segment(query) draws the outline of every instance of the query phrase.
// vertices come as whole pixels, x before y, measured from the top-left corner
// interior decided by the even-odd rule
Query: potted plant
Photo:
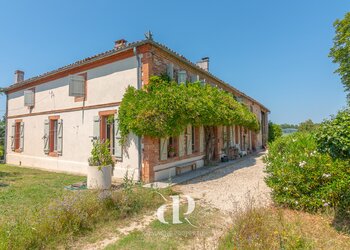
[[[171,145],[169,145],[168,150],[168,156],[171,158],[175,156],[175,147]]]
[[[93,142],[93,147],[91,153],[91,157],[88,159],[89,165],[87,173],[87,187],[90,189],[108,189],[111,187],[112,177],[112,168],[114,164],[110,151],[109,146],[109,141],[101,142],[97,140]]]

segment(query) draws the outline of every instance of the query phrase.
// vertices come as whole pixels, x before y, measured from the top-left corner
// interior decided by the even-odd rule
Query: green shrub
[[[91,156],[88,160],[90,166],[97,166],[101,169],[102,167],[109,166],[113,166],[114,164],[112,156],[110,152],[109,146],[110,146],[110,140],[102,141],[97,140],[93,142],[93,147],[91,151]]]
[[[296,209],[302,209],[308,211],[315,211],[329,207],[338,207],[342,205],[342,200],[349,189],[350,185],[350,171],[349,162],[337,159],[333,159],[327,154],[318,153],[316,143],[313,134],[297,133],[292,135],[280,138],[270,145],[269,152],[265,158],[267,175],[266,180],[267,185],[272,188],[272,194],[274,201],[278,204]]]
[[[326,121],[321,124],[316,133],[316,141],[318,146],[318,150],[323,153],[327,153],[334,158],[350,159],[350,108],[339,112],[336,116],[331,119]]]
[[[281,126],[277,124],[275,124],[270,121],[268,125],[268,142],[272,142],[278,138],[281,137],[283,133],[282,130]]]

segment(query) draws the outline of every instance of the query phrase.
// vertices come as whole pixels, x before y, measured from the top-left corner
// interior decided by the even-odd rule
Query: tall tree
[[[332,48],[331,48],[329,56],[333,58],[333,62],[339,64],[339,66],[335,72],[341,76],[341,80],[345,88],[345,91],[348,92],[348,104],[350,104],[350,12],[345,15],[345,17],[341,20],[337,19],[334,23],[335,31],[335,36],[333,40],[334,43]]]
[[[311,132],[315,130],[318,126],[319,125],[315,123],[310,119],[309,119],[305,121],[300,123],[298,127],[298,131],[303,132]]]
[[[281,126],[270,121],[269,120],[268,128],[269,132],[268,130],[268,141],[271,142],[272,142],[278,138],[282,136],[282,130]]]

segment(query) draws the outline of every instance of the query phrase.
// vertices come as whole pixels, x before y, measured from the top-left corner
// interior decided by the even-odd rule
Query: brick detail
[[[148,137],[150,136],[144,136],[143,139],[143,163],[142,176],[142,180],[147,183],[150,182],[154,181],[154,166],[158,164],[159,158],[159,139]]]

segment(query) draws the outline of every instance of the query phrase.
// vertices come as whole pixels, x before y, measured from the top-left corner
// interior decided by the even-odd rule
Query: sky
[[[210,58],[210,72],[262,103],[272,111],[269,119],[276,123],[289,123],[296,124],[310,118],[315,122],[320,122],[346,105],[346,99],[340,77],[333,72],[337,67],[328,56],[329,50],[332,46],[334,34],[333,21],[340,19],[350,10],[350,1],[338,0],[256,0],[204,1],[190,0],[168,1],[162,0],[130,1],[95,1],[87,0],[33,1],[0,0],[0,86],[5,87],[13,83],[15,69],[25,70],[25,78],[29,78],[112,48],[115,40],[123,38],[130,42],[144,39],[144,32],[151,30],[155,40],[166,45],[194,62],[205,56]],[[0,114],[4,113],[6,100],[5,96],[0,96]]]

